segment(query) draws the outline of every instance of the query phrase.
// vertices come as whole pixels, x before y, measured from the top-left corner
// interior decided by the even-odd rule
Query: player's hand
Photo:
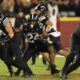
[[[5,45],[5,41],[3,40],[1,40],[0,43],[0,45],[4,46]]]
[[[43,31],[43,37],[47,37],[48,35],[49,34],[45,31]]]

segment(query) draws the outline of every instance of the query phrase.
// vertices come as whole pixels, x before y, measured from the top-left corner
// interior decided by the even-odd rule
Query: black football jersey
[[[4,37],[8,34],[7,33],[5,29],[4,25],[6,25],[9,21],[8,17],[4,16],[5,15],[0,12],[0,37]]]
[[[26,20],[24,17],[19,17],[15,19],[14,29],[19,28],[21,28],[22,24],[27,21]]]
[[[43,15],[39,16],[38,20],[40,20],[38,21],[44,25],[44,29],[46,29],[46,24],[45,24],[47,20],[49,20],[48,16],[46,15]],[[54,28],[52,28],[47,32],[50,33],[55,32]]]
[[[42,34],[43,26],[43,24],[39,23],[37,23],[33,26],[28,23],[24,23],[23,27],[24,26],[23,30],[25,34],[26,32],[26,37],[27,37],[30,43],[34,43],[34,41],[38,39],[40,34]]]

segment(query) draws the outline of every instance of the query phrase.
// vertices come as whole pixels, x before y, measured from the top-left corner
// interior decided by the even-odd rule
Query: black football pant
[[[29,44],[27,48],[26,47],[23,53],[23,58],[25,62],[28,62],[30,58],[34,55],[35,55],[36,52],[35,45]],[[18,68],[17,72],[21,73],[19,72],[23,69],[19,68]]]
[[[37,57],[35,53],[32,57],[32,64],[35,64],[36,60],[36,56]]]
[[[78,61],[79,60],[80,61],[79,59],[80,55],[80,43],[78,38],[74,33],[71,38],[71,49],[70,53],[66,59],[63,69],[62,68],[63,73],[69,74],[68,73],[73,71],[75,69],[80,65]],[[71,65],[71,63],[72,63],[72,64]]]
[[[25,71],[29,74],[32,74],[32,72],[29,67],[27,63],[26,64],[26,60],[25,62],[21,55],[20,44],[20,40],[21,38],[20,33],[16,33],[14,38],[10,41],[9,51],[11,51],[12,59],[12,65],[17,67]]]
[[[80,65],[80,55],[76,55],[72,64],[67,68],[66,75],[67,75],[78,68]]]

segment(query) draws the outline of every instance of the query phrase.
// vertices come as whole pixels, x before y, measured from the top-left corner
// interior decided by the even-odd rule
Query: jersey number
[[[29,33],[27,36],[28,39],[30,43],[34,43],[35,40],[37,40],[39,35],[37,33],[33,34]]]

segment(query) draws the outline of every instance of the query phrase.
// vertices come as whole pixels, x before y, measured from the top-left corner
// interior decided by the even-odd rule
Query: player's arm
[[[50,20],[48,20],[44,23],[48,26],[51,26],[52,28],[53,24]]]
[[[36,11],[41,4],[37,4],[37,5],[32,7],[30,11],[32,15],[33,14],[36,14]]]
[[[53,24],[52,23],[50,20],[46,20],[45,24],[46,26],[46,28],[43,32],[44,35],[47,36],[48,36],[48,33],[50,29],[51,29]]]
[[[8,18],[6,18],[3,20],[3,24],[5,28],[6,32],[7,32],[10,39],[14,37],[14,33],[12,27],[12,26]]]
[[[46,24],[46,31],[48,31],[52,28],[53,24],[50,20],[47,20],[45,24]]]
[[[46,24],[46,29],[50,29],[46,31],[48,31],[52,28],[53,24],[51,20],[48,19],[50,18],[43,16],[40,18],[39,19],[45,26]]]

